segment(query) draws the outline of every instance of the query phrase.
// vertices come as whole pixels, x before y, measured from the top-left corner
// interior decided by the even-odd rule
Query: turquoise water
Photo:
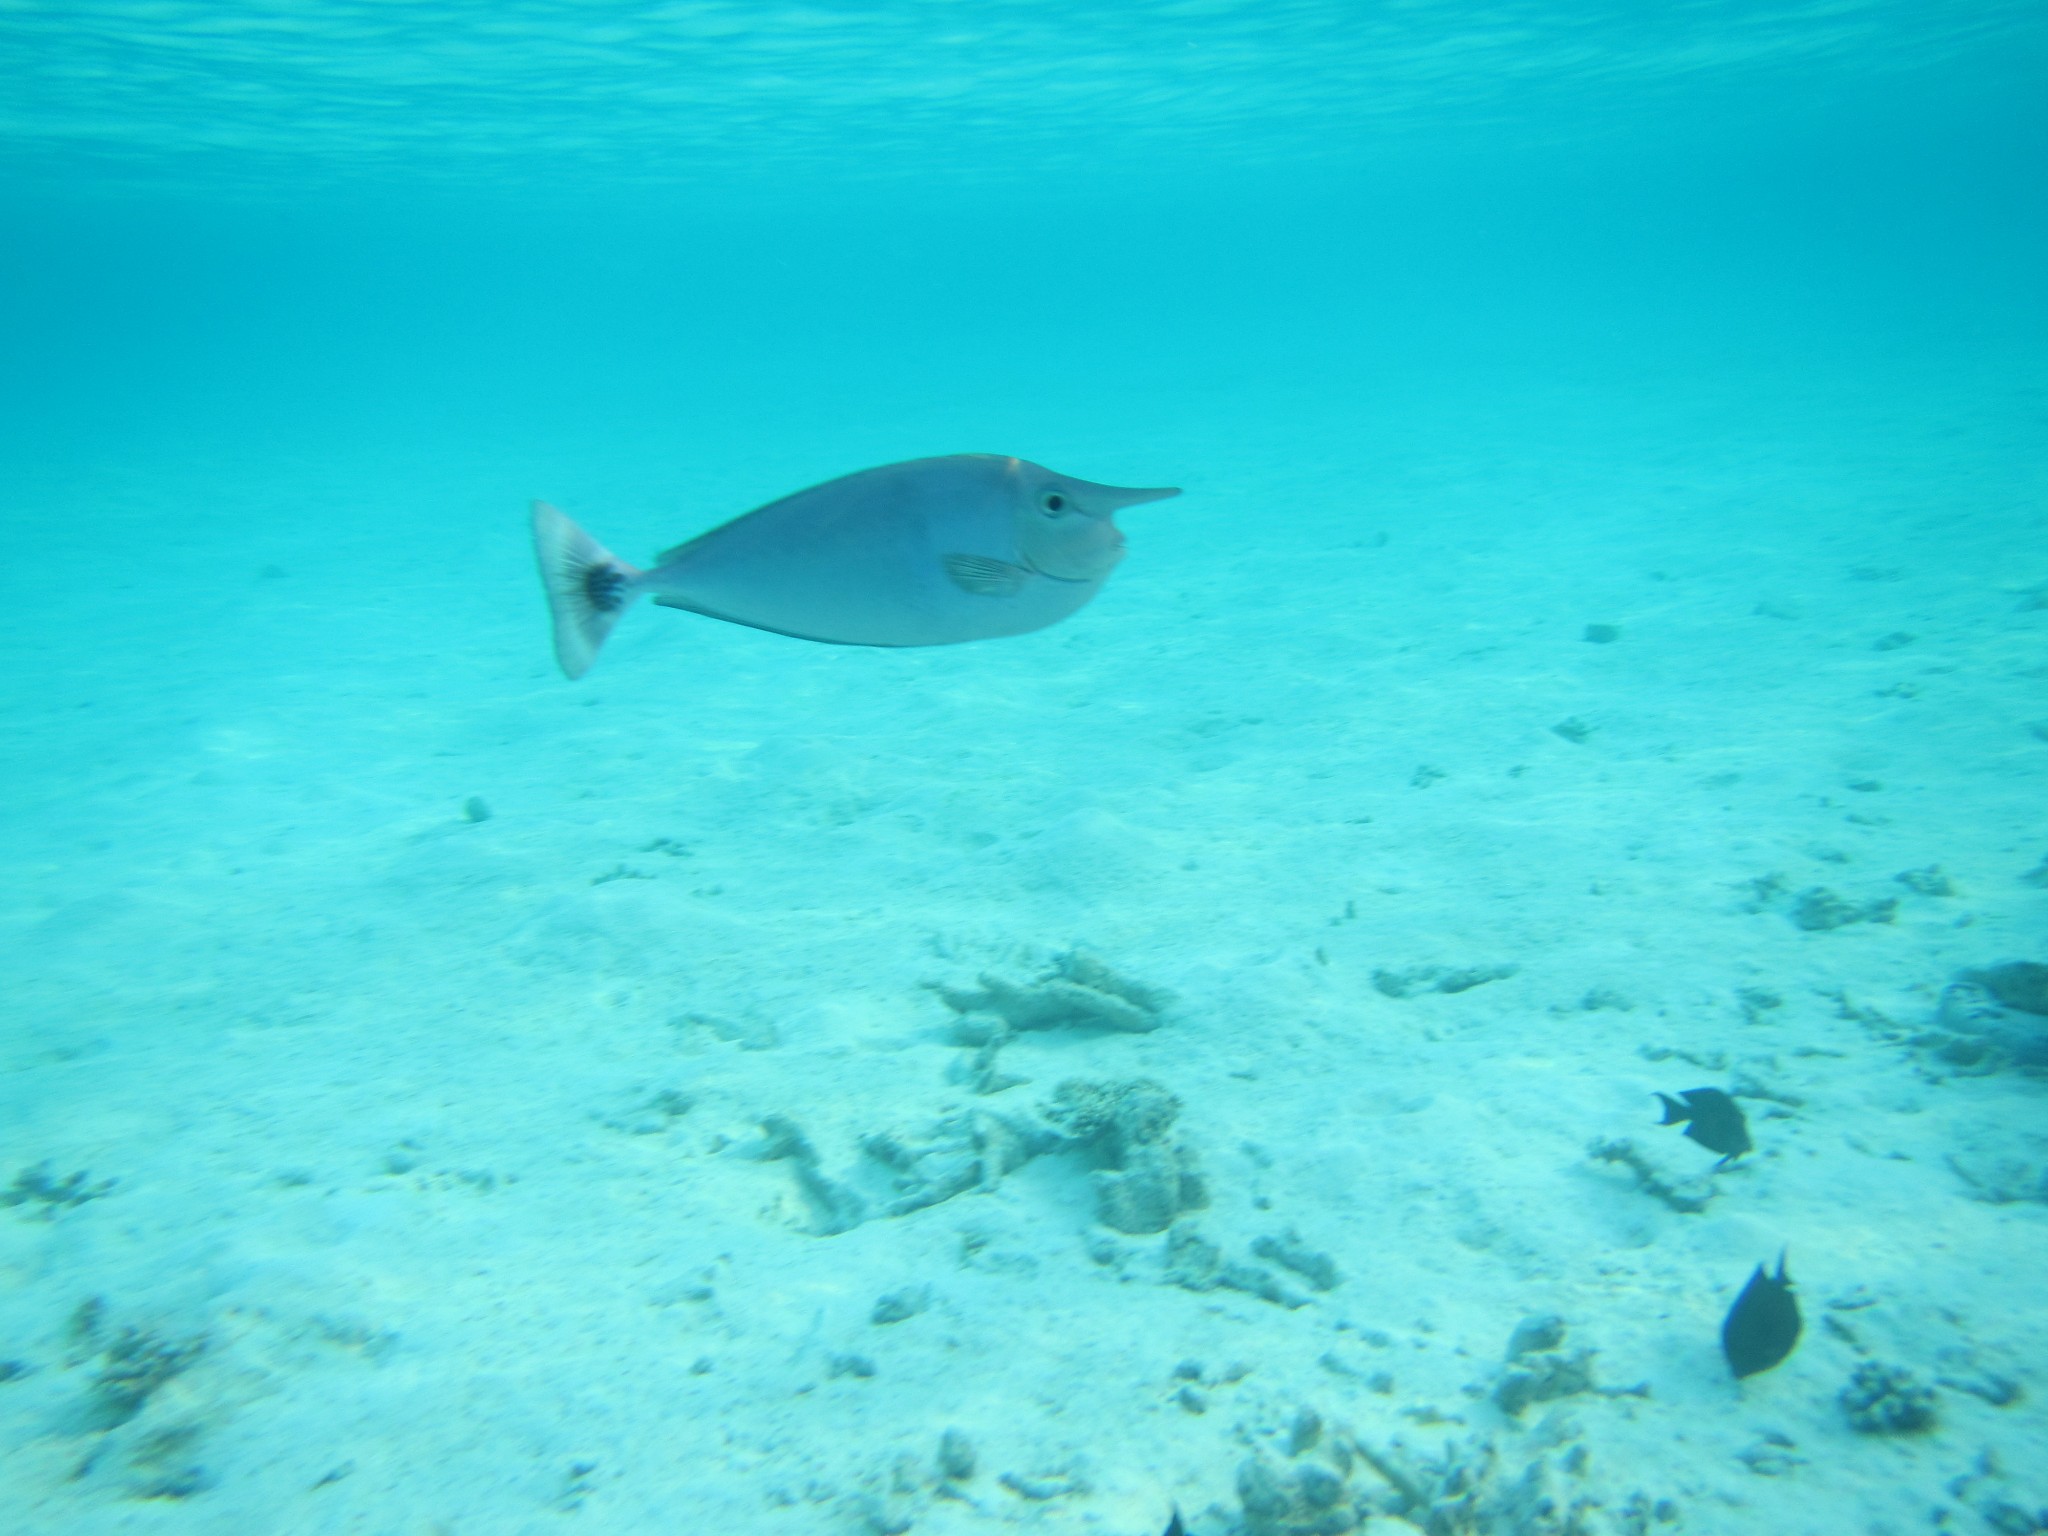
[[[980,1532],[1224,1535],[2048,1530],[2048,1118],[2048,92],[2048,22],[2037,5],[958,4],[844,6],[0,5],[0,465],[6,469],[0,691],[0,1505],[10,1532]],[[546,498],[634,563],[776,497],[876,464],[966,451],[1183,495],[1119,514],[1129,554],[1087,607],[1036,634],[921,650],[823,646],[639,603],[581,681],[556,670],[526,510]],[[1789,1358],[1737,1381],[1721,1333],[1751,1271],[1785,1255],[1804,1325]],[[1658,1124],[1657,1093],[1730,1092],[1754,1146],[1732,1162]]]

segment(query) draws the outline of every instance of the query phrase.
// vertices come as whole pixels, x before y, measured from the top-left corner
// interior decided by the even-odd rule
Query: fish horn
[[[1132,488],[1090,485],[1088,489],[1091,502],[1098,501],[1112,512],[1126,507],[1173,498],[1181,494],[1180,487]]]

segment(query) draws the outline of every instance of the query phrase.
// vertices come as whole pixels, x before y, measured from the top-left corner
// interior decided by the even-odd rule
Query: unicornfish
[[[769,503],[663,553],[645,570],[615,556],[557,508],[540,501],[531,508],[535,548],[553,620],[555,656],[569,678],[582,677],[628,604],[637,598],[747,626],[824,643],[892,647],[943,645],[1036,631],[1066,618],[1093,598],[1124,554],[1124,537],[1113,521],[1117,510],[1178,495],[1178,489],[1116,487],[1068,477],[1029,461],[986,454],[961,454],[903,462],[847,475]]]

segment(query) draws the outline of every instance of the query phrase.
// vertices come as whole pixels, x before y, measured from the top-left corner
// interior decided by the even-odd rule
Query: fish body
[[[1749,1152],[1753,1146],[1742,1109],[1731,1096],[1719,1089],[1710,1087],[1684,1091],[1677,1100],[1661,1093],[1656,1095],[1665,1109],[1661,1125],[1688,1124],[1684,1135],[1721,1156],[1724,1164]]]
[[[1124,554],[1124,539],[1112,516],[1122,508],[1177,495],[1177,488],[1121,488],[1075,479],[1022,459],[961,453],[856,472],[769,503],[664,553],[653,567],[642,570],[622,561],[552,506],[534,503],[534,542],[554,620],[557,659],[569,677],[582,676],[626,605],[636,597],[735,623],[825,643],[894,647],[942,645],[1028,632],[1059,622],[1093,599]]]
[[[1740,1379],[1775,1367],[1790,1355],[1803,1329],[1800,1311],[1786,1272],[1785,1257],[1782,1253],[1774,1275],[1768,1273],[1760,1263],[1726,1316],[1722,1331],[1722,1350],[1734,1375]]]

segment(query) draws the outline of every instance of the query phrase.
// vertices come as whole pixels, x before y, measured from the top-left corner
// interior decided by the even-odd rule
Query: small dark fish
[[[1661,1125],[1689,1122],[1684,1135],[1721,1156],[1725,1164],[1753,1149],[1743,1112],[1734,1099],[1720,1089],[1707,1087],[1685,1091],[1680,1095],[1681,1103],[1662,1093],[1656,1094],[1665,1109]]]
[[[1732,1371],[1738,1379],[1773,1368],[1789,1357],[1800,1336],[1803,1321],[1787,1275],[1782,1252],[1775,1275],[1768,1274],[1760,1263],[1728,1313],[1722,1328],[1722,1349]]]
[[[1178,1511],[1176,1507],[1172,1514],[1170,1523],[1163,1536],[1186,1536],[1185,1530]]]

